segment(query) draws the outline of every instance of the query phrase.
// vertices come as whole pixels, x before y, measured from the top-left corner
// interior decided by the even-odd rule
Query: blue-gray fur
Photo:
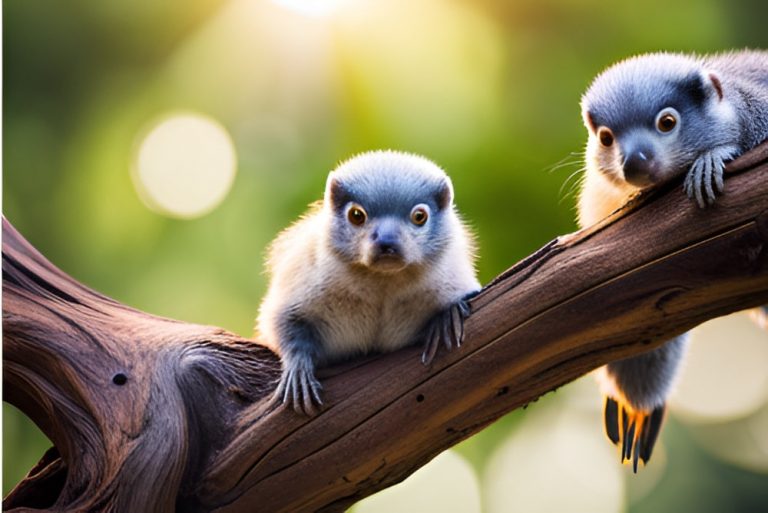
[[[673,54],[651,54],[625,60],[609,68],[596,78],[583,97],[582,104],[584,109],[589,115],[595,127],[607,126],[619,137],[629,130],[641,125],[653,128],[656,114],[665,107],[670,106],[676,107],[681,113],[686,109],[698,107],[704,98],[701,93],[695,94],[697,90],[701,91],[701,68],[697,62],[685,56]]]
[[[611,202],[628,199],[632,191],[657,184],[685,174],[684,191],[702,207],[714,203],[717,193],[723,192],[723,170],[726,162],[768,139],[768,52],[760,50],[734,52],[705,56],[662,53],[643,55],[617,63],[598,75],[582,98],[582,112],[590,137],[587,155],[587,172],[604,177],[611,188],[592,188],[580,198],[580,221],[595,218],[583,214],[600,207],[608,212],[620,206]],[[638,457],[647,462],[662,421],[665,403],[686,350],[688,335],[682,335],[643,355],[608,364],[605,370],[609,382],[608,393],[620,395],[606,401],[606,429],[615,444],[623,437],[622,459],[628,459],[633,450],[635,467]],[[626,403],[640,413],[642,434],[633,448],[632,428],[617,425],[618,420],[626,411],[623,404],[617,405],[615,400]],[[672,113],[677,122],[671,130],[663,130],[656,124],[663,111]],[[604,145],[599,134],[601,127],[609,128],[611,137]],[[602,194],[613,190],[618,192],[600,205]]]
[[[405,155],[397,154],[398,164],[386,169],[367,160],[347,162],[343,167],[332,172],[328,181],[333,193],[331,198],[337,211],[341,211],[348,201],[353,201],[363,204],[372,217],[408,213],[413,206],[420,203],[427,203],[434,211],[450,205],[451,195],[449,183],[439,168],[428,160],[414,155]],[[391,152],[372,152],[373,157],[384,156]],[[434,173],[424,173],[425,168],[434,168]]]
[[[611,67],[596,78],[582,99],[583,109],[590,114],[596,126],[606,125],[619,135],[640,124],[653,129],[656,114],[665,107],[674,106],[682,115],[686,128],[680,151],[689,157],[683,165],[692,163],[692,157],[702,151],[717,145],[737,144],[743,153],[768,138],[768,51],[742,51],[701,57],[663,53],[643,55],[625,60]],[[720,126],[719,120],[709,116],[701,109],[707,102],[718,101],[716,90],[707,81],[707,72],[714,72],[721,82],[726,100],[734,104],[739,123],[732,128]]]
[[[664,404],[674,381],[687,347],[688,337],[687,333],[672,339],[659,348],[636,357],[609,363],[606,370],[634,409],[651,410]]]
[[[314,371],[316,363],[323,361],[322,341],[316,326],[317,320],[309,320],[302,317],[300,313],[295,312],[293,308],[289,308],[278,322],[280,339],[291,342],[281,345],[282,359],[292,364],[285,368],[282,382],[290,381],[297,384],[289,390],[292,396],[290,400],[295,403],[302,401],[302,395],[309,400],[308,405],[321,402],[320,394],[322,386],[315,376]]]
[[[742,152],[747,151],[762,142],[768,139],[768,51],[746,51],[728,53],[717,55],[704,59],[704,64],[707,68],[718,73],[723,83],[723,89],[733,90],[734,94],[731,100],[737,104],[736,110],[739,118],[740,137],[738,143]]]
[[[371,166],[369,160],[364,160],[335,171],[329,176],[327,188],[331,191],[327,198],[331,200],[334,217],[330,242],[339,255],[351,261],[356,258],[354,238],[361,228],[352,225],[346,220],[347,207],[352,203],[362,206],[368,215],[369,230],[373,231],[378,223],[393,221],[403,231],[403,235],[413,238],[420,248],[425,262],[431,261],[446,247],[452,232],[444,228],[445,209],[452,209],[452,186],[439,168],[426,159],[413,155],[396,154],[399,165],[386,168]],[[428,221],[422,226],[414,225],[410,220],[411,209],[420,204],[427,204],[430,213]],[[434,174],[424,173],[425,168],[434,168]],[[388,152],[374,152],[373,155],[387,155]]]
[[[321,384],[315,376],[315,368],[361,354],[391,351],[426,338],[421,362],[430,363],[440,345],[449,348],[459,345],[463,331],[463,319],[468,313],[466,297],[480,288],[475,276],[472,238],[458,217],[452,202],[453,192],[450,180],[440,168],[425,158],[396,152],[371,152],[349,159],[329,174],[323,203],[278,236],[271,246],[268,262],[271,274],[270,287],[261,305],[258,323],[259,337],[282,354],[283,373],[274,397],[276,401],[291,404],[296,411],[312,415],[321,403]],[[417,205],[427,213],[426,222],[412,220],[411,215]],[[363,209],[367,217],[350,216],[351,208]]]
[[[665,175],[665,179],[682,174],[690,169],[706,171],[715,175],[724,162],[716,162],[716,157],[706,161],[706,167],[697,159],[719,148],[735,146],[735,151],[727,153],[728,158],[733,158],[768,139],[768,51],[739,51],[706,56],[660,53],[637,56],[613,65],[595,79],[582,99],[582,107],[588,127],[593,132],[603,125],[612,131],[620,147],[627,138],[637,137],[637,128],[645,128],[641,137],[665,138],[655,130],[656,115],[664,108],[671,107],[680,113],[680,132],[670,155],[666,155],[672,173]],[[608,371],[627,398],[635,407],[652,408],[663,403],[685,348],[684,337],[678,337],[660,348],[645,355],[608,365]],[[712,183],[706,183],[699,177],[692,176],[685,182],[688,188],[702,187],[709,201]],[[712,107],[726,101],[733,109],[734,118],[724,117],[724,110]]]
[[[612,131],[620,148],[631,145],[654,149],[664,155],[650,155],[662,162],[663,170],[650,179],[650,183],[659,183],[688,172],[684,190],[702,206],[714,202],[716,193],[722,191],[722,171],[725,163],[757,145],[768,138],[768,51],[740,51],[700,57],[680,54],[657,53],[630,58],[607,69],[596,78],[581,100],[586,124],[593,134],[602,125]],[[664,143],[666,134],[655,131],[656,115],[667,106],[680,112],[680,132],[672,144]]]

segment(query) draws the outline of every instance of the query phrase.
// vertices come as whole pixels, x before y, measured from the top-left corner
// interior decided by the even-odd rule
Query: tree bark
[[[763,145],[729,165],[725,193],[713,208],[699,209],[682,194],[679,181],[639,197],[595,227],[557,239],[494,279],[472,302],[461,349],[439,355],[429,369],[421,364],[416,346],[321,371],[326,407],[312,419],[267,404],[280,372],[279,358],[265,346],[219,329],[160,318],[127,307],[87,288],[53,266],[3,219],[3,262],[4,398],[28,415],[56,445],[4,500],[5,510],[170,511],[341,511],[359,499],[400,481],[442,451],[473,434],[505,414],[610,361],[642,353],[708,319],[768,302],[768,145]]]

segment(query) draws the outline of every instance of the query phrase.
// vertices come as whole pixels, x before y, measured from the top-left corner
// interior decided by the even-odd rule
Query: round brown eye
[[[415,225],[420,226],[425,224],[428,218],[428,213],[426,208],[417,206],[412,210],[411,215],[411,220]]]
[[[658,130],[665,133],[669,132],[674,129],[677,123],[676,117],[671,113],[667,112],[660,116],[657,122],[657,126]]]
[[[614,137],[610,129],[605,127],[601,127],[598,131],[598,137],[602,146],[606,147],[610,147],[614,141]]]
[[[360,226],[364,224],[367,218],[367,215],[364,209],[358,205],[352,205],[347,212],[347,217],[350,223],[356,226]]]

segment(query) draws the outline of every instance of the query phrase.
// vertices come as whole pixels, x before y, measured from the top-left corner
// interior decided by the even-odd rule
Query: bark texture
[[[421,365],[416,347],[322,371],[326,407],[311,419],[267,404],[280,372],[279,358],[269,349],[218,328],[182,323],[134,310],[87,288],[52,265],[3,219],[3,266],[4,398],[27,414],[56,444],[4,500],[4,510],[20,511],[36,508],[52,511],[340,511],[366,496],[400,481],[442,451],[473,434],[505,414],[609,361],[640,354],[708,319],[768,302],[768,145],[763,145],[730,165],[725,193],[714,207],[702,210],[685,197],[678,182],[635,200],[597,226],[557,239],[500,275],[473,300],[461,350],[439,354],[429,369]]]

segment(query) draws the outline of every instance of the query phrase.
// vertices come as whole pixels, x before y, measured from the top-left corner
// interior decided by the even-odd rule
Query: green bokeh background
[[[362,0],[344,3],[332,18],[307,17],[267,1],[188,0],[184,2],[76,0],[55,1],[7,0],[3,3],[3,212],[22,234],[55,264],[84,283],[120,301],[155,314],[222,327],[249,336],[259,301],[266,288],[261,261],[266,244],[321,194],[327,172],[340,160],[367,149],[392,148],[424,154],[439,163],[454,179],[458,207],[477,232],[480,247],[479,274],[483,283],[554,237],[574,229],[572,188],[585,138],[578,101],[593,76],[610,63],[641,51],[667,50],[706,52],[728,48],[768,46],[768,5],[756,0],[724,0],[620,2],[557,0],[507,2],[500,0]],[[164,217],[143,206],[129,175],[139,137],[157,117],[179,110],[198,112],[217,120],[230,132],[239,160],[234,188],[219,207],[204,217],[188,221]],[[768,505],[768,478],[712,459],[686,436],[686,428],[672,419],[664,434],[672,466],[652,494],[630,505],[628,511],[756,511]],[[7,493],[49,445],[20,413],[3,404],[3,494]],[[459,451],[480,469],[488,455],[526,412],[517,412],[460,446]]]

